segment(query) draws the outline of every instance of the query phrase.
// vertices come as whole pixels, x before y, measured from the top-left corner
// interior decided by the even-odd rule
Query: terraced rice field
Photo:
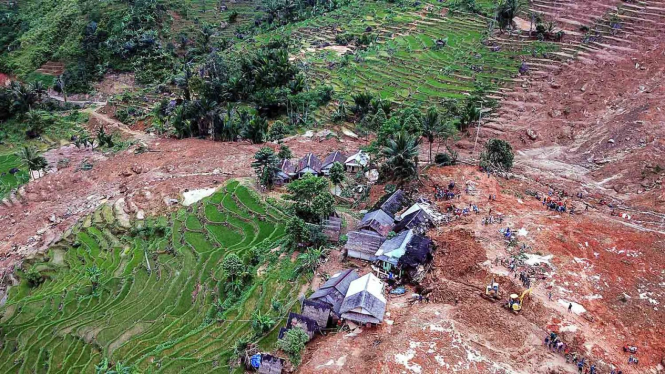
[[[331,84],[339,97],[349,99],[353,93],[368,91],[398,104],[419,105],[435,105],[448,98],[462,99],[482,86],[495,93],[516,78],[522,61],[535,53],[552,52],[558,49],[558,44],[544,42],[522,43],[516,38],[514,45],[495,41],[496,30],[490,27],[490,20],[479,14],[447,11],[447,4],[434,1],[420,2],[415,6],[410,3],[394,4],[384,2],[354,1],[350,4],[325,15],[286,26],[279,30],[279,34],[287,36],[292,46],[292,53],[315,84]],[[342,34],[369,35],[376,41],[367,48],[343,47],[334,38]],[[493,14],[494,1],[477,2],[486,14]],[[269,41],[275,33],[256,35],[257,42]],[[437,40],[445,41],[445,46],[437,46]]]
[[[5,198],[11,191],[13,189],[29,181],[29,174],[25,169],[25,168],[17,173],[11,174],[10,171],[14,168],[19,168],[21,163],[18,157],[13,154],[0,155],[0,199]]]
[[[134,227],[166,227],[166,230],[143,234],[120,228],[111,206],[105,206],[76,226],[42,258],[30,260],[30,266],[46,276],[46,282],[32,289],[25,280],[11,289],[6,305],[0,311],[0,372],[41,373],[91,373],[104,358],[136,367],[145,372],[176,373],[231,372],[228,362],[236,340],[253,334],[250,324],[252,312],[259,310],[281,321],[292,307],[305,280],[294,272],[296,264],[287,256],[280,260],[277,252],[272,251],[284,234],[285,214],[277,208],[262,201],[246,187],[234,180],[211,196],[189,208],[151,222],[135,222]],[[214,303],[225,300],[225,283],[221,263],[226,255],[234,252],[247,262],[250,250],[257,246],[264,249],[261,262],[247,268],[252,277],[241,296],[220,315]],[[257,339],[261,347],[270,348],[276,341],[279,324],[268,335]],[[95,267],[101,272],[98,289],[94,293],[87,269]],[[284,307],[274,308],[275,303]]]

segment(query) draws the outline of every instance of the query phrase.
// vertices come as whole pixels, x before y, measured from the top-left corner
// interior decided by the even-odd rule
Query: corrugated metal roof
[[[403,205],[405,204],[406,198],[403,191],[401,189],[397,189],[380,207],[381,209],[390,216],[393,217],[400,210],[401,210]]]
[[[394,226],[394,222],[393,218],[383,211],[379,209],[365,214],[358,227],[360,229],[367,228],[371,229],[375,231],[383,236],[387,236]]]
[[[350,283],[348,291],[346,295],[347,298],[363,291],[367,291],[385,304],[387,299],[383,296],[383,292],[384,284],[373,273],[369,273]]]
[[[354,164],[362,166],[365,166],[369,164],[370,158],[369,154],[366,153],[362,151],[359,151],[359,152],[351,156],[346,159],[345,164]]]
[[[361,230],[347,233],[347,242],[344,248],[348,251],[356,251],[374,255],[383,242],[384,241],[384,237],[372,231],[366,230]]]
[[[299,162],[297,172],[301,172],[305,169],[309,168],[320,174],[321,169],[321,162],[318,157],[311,153],[307,153]]]
[[[322,164],[322,168],[324,168],[328,166],[332,166],[333,162],[338,162],[342,164],[344,164],[346,159],[345,155],[340,152],[342,151],[334,151],[325,158]]]
[[[412,230],[404,231],[403,232],[392,238],[385,241],[377,251],[375,257],[384,256],[392,258],[397,260],[403,256],[407,249],[407,246],[410,242],[414,234]]]

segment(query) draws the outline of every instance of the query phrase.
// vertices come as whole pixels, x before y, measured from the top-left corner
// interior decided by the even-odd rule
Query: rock
[[[370,183],[375,183],[379,178],[379,173],[377,169],[371,169],[365,173],[365,177],[367,178]]]
[[[55,214],[53,214],[49,217],[49,221],[52,223],[56,223],[57,220]]]
[[[602,165],[606,164],[610,162],[610,160],[604,159],[594,159],[593,162],[598,165]]]
[[[557,89],[561,87],[561,84],[554,82],[553,81],[550,85],[552,88]]]
[[[121,176],[125,177],[129,177],[129,176],[133,175],[132,171],[128,169],[124,171],[121,174]]]
[[[139,210],[136,215],[136,219],[139,220],[144,220],[145,218],[145,212],[143,210]]]
[[[614,185],[613,184],[612,188],[615,192],[620,193],[625,193],[627,185],[622,183],[618,183]]]
[[[134,164],[131,168],[132,171],[137,174],[141,174],[141,173],[145,172],[144,168],[141,166],[137,164]]]
[[[41,228],[43,229],[38,230],[36,234],[40,236],[44,234],[47,230],[46,228]]]
[[[537,134],[531,129],[527,129],[526,132],[527,136],[532,140],[536,140],[537,138]]]
[[[125,202],[124,198],[122,198],[117,200],[113,206],[114,214],[119,226],[125,228],[131,228],[131,224],[129,216],[125,211]]]
[[[119,192],[123,194],[127,192],[128,191],[128,187],[124,184],[123,184],[119,186]]]
[[[580,89],[581,92],[585,92],[586,90],[587,84],[585,83]]]
[[[610,139],[609,138],[608,143],[613,144],[615,143],[615,140],[614,139]]]
[[[549,112],[550,116],[554,118],[560,117],[562,113],[561,112],[560,110],[555,109]]]

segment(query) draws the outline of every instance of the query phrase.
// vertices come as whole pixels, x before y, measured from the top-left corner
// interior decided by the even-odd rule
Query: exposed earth
[[[516,165],[509,179],[479,172],[475,166],[431,167],[422,172],[418,195],[432,199],[432,185],[473,183],[477,191],[452,202],[457,206],[477,205],[481,211],[429,231],[437,246],[434,265],[423,286],[431,291],[430,303],[407,303],[413,289],[402,296],[389,298],[386,322],[378,328],[330,333],[309,343],[299,373],[572,373],[578,370],[559,353],[549,352],[542,342],[548,332],[557,331],[572,351],[598,364],[601,374],[616,366],[626,373],[664,372],[665,344],[665,191],[662,184],[665,160],[665,1],[541,1],[533,2],[532,9],[554,18],[568,35],[558,63],[531,61],[531,71],[515,79],[513,86],[499,93],[500,108],[479,130],[480,143],[493,136],[508,140],[516,150]],[[231,178],[254,177],[250,164],[260,145],[162,138],[125,125],[108,115],[113,108],[91,109],[90,129],[103,126],[136,143],[123,152],[106,154],[69,145],[45,153],[52,170],[26,185],[0,205],[0,271],[2,278],[26,257],[45,250],[78,221],[105,202],[116,203],[130,217],[161,214],[179,207],[185,192],[214,187]],[[520,249],[508,246],[499,230],[508,227],[517,232],[530,266],[541,275],[519,316],[479,296],[492,278],[501,284],[503,295],[524,291],[515,273],[501,262]],[[340,137],[299,135],[284,141],[298,157],[310,151],[320,156],[337,149],[352,153],[366,142],[337,132]],[[579,47],[586,36],[579,27],[601,19],[621,5],[622,27],[596,36],[599,40]],[[575,209],[575,214],[550,212],[530,192],[546,196],[553,189],[566,191]],[[474,130],[457,143],[463,161],[473,162]],[[115,94],[134,84],[130,78],[122,76],[104,81],[107,90]],[[318,270],[329,275],[348,265],[336,256]],[[621,350],[625,343],[638,346],[639,366],[628,365],[628,355]],[[503,215],[502,223],[482,224],[489,211]],[[443,211],[450,202],[441,201],[436,204]],[[507,43],[512,36],[496,36]],[[427,160],[423,146],[421,160]]]

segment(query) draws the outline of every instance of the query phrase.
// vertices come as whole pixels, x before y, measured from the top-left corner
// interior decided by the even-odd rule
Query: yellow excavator
[[[521,295],[513,294],[510,295],[510,298],[505,306],[514,313],[518,314],[522,309],[525,297],[531,294],[533,288],[526,289]]]
[[[482,297],[490,301],[494,302],[498,300],[500,300],[501,296],[499,288],[499,284],[497,282],[496,283],[494,278],[492,278],[491,282],[486,286],[484,294],[481,294]]]

